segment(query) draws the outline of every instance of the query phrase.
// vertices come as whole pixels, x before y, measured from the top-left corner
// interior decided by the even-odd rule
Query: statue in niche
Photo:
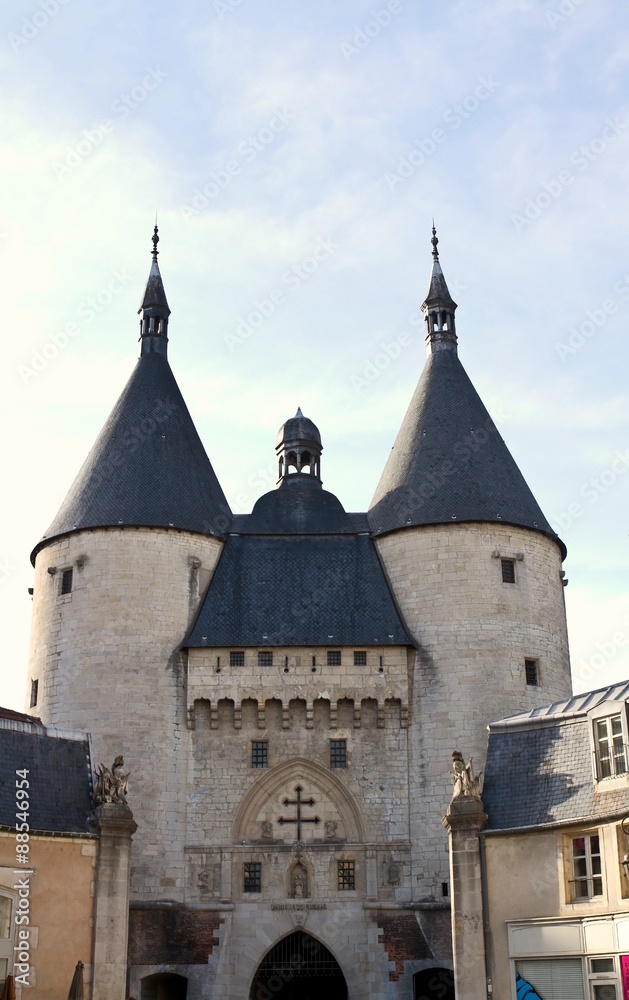
[[[197,885],[201,892],[202,893],[210,891],[210,874],[207,870],[203,870],[198,873]]]
[[[480,800],[481,796],[482,782],[481,778],[482,772],[477,775],[474,772],[472,759],[470,759],[466,765],[463,757],[460,751],[457,750],[452,753],[452,763],[453,769],[452,782],[454,786],[452,800],[462,797],[474,798]]]
[[[308,876],[305,867],[298,863],[293,869],[291,876],[291,897],[297,899],[308,898]]]
[[[337,835],[338,825],[337,821],[330,820],[326,820],[324,827],[324,835],[326,840],[336,839]]]
[[[398,885],[400,880],[400,871],[399,864],[392,862],[387,865],[387,880],[388,884],[393,885]]]
[[[273,839],[273,829],[271,821],[262,821],[261,826],[261,835],[263,839]]]

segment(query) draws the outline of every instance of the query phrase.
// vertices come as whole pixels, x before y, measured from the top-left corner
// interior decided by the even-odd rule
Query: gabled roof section
[[[197,621],[183,645],[187,647],[331,646],[412,645],[390,592],[372,540],[366,534],[338,535],[288,535],[284,536],[230,535],[222,553]]]
[[[16,823],[16,809],[15,788],[16,772],[28,770],[30,812],[29,821],[31,833],[42,833],[84,835],[90,834],[89,817],[92,809],[91,794],[91,764],[88,737],[72,738],[51,735],[41,726],[33,727],[35,731],[25,724],[19,729],[3,724],[0,728],[0,826],[14,830]]]
[[[580,694],[494,722],[490,726],[483,796],[484,807],[489,817],[487,829],[497,831],[593,822],[627,814],[629,810],[629,783],[611,782],[607,788],[604,780],[595,783],[590,712],[603,704],[615,702],[624,712],[629,698],[629,681],[623,681],[597,690]]]
[[[231,512],[166,358],[158,353],[147,353],[140,358],[127,384],[50,527],[35,549],[32,557],[53,538],[87,528],[123,526],[170,527],[210,535],[223,536],[231,521]]]
[[[437,350],[429,356],[370,506],[369,521],[375,535],[410,526],[456,522],[495,522],[518,525],[543,532],[563,546],[547,521],[461,363],[455,350]]]

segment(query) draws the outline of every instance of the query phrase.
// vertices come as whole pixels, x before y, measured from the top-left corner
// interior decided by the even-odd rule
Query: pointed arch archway
[[[258,968],[251,987],[248,1000],[315,1000],[323,995],[328,1000],[347,1000],[348,994],[346,981],[340,965],[330,951],[316,938],[300,930],[292,933],[282,939],[268,951]]]
[[[335,775],[317,763],[302,757],[294,757],[262,775],[245,795],[235,816],[232,831],[233,841],[239,843],[252,839],[252,833],[256,819],[267,801],[277,794],[288,781],[302,785],[309,792],[312,788],[329,800],[339,815],[345,834],[344,839],[352,842],[363,843],[366,839],[363,819],[359,808],[352,795]]]

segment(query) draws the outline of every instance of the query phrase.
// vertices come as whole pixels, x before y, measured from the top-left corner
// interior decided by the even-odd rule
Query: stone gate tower
[[[47,534],[34,549],[35,581],[29,708],[49,724],[91,731],[98,760],[125,753],[137,830],[133,844],[129,954],[130,994],[140,999],[287,1000],[324,987],[329,1000],[412,999],[422,976],[437,976],[449,997],[448,845],[440,822],[448,803],[449,756],[458,745],[482,767],[487,722],[566,695],[570,689],[561,564],[564,552],[458,360],[453,303],[441,269],[433,230],[433,272],[424,308],[429,358],[368,513],[351,514],[322,484],[322,440],[318,427],[299,411],[281,426],[277,439],[278,485],[245,515],[232,515],[167,362],[168,306],[157,261],[157,231],[141,316],[141,359]]]

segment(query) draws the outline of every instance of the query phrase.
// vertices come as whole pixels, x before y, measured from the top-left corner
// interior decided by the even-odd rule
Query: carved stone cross
[[[311,817],[306,817],[302,816],[302,806],[307,806],[311,807],[316,803],[313,798],[302,800],[301,795],[303,790],[301,786],[296,786],[296,800],[291,800],[287,798],[283,800],[283,805],[287,806],[292,805],[296,805],[296,816],[292,818],[279,817],[278,822],[281,825],[288,823],[295,823],[297,827],[297,841],[301,841],[302,823],[311,823],[318,824],[320,820],[319,816]]]

